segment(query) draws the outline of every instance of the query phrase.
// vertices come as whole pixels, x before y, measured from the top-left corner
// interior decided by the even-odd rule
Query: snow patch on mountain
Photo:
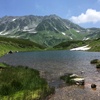
[[[70,37],[71,40],[74,40],[72,39],[74,38]]]
[[[21,36],[8,36],[11,38],[19,38]]]
[[[27,33],[32,33],[36,34],[37,32],[36,31],[32,32],[31,31]]]
[[[69,25],[68,27],[67,25],[66,28],[70,29]]]
[[[22,31],[30,33],[37,33],[35,30],[35,28],[30,28],[27,26],[26,25]]]
[[[17,20],[15,19],[15,18],[11,20],[13,21]]]
[[[58,31],[56,27],[53,28],[57,31]]]
[[[9,32],[5,32],[5,33],[2,34],[2,32],[0,35],[5,35],[9,34]]]
[[[86,37],[82,40],[89,40],[91,38],[86,38]]]
[[[88,50],[92,47],[87,47],[90,45],[86,45],[86,46],[79,47],[71,49],[69,50],[72,51],[74,50],[79,51],[83,51]]]
[[[77,30],[75,31],[79,33],[81,31]]]
[[[64,35],[66,35],[66,33],[62,32],[60,32]]]
[[[0,35],[2,35],[3,31],[2,32],[1,30]]]

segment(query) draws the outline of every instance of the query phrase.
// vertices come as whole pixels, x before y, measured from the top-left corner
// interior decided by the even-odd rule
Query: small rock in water
[[[91,88],[96,88],[96,85],[95,84],[91,84]]]
[[[83,72],[85,71],[81,71],[81,74],[85,73]]]

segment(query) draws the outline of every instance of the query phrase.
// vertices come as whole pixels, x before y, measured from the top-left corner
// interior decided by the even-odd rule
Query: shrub
[[[3,84],[0,88],[0,94],[3,95],[9,95],[10,93],[10,89],[9,85],[5,84]]]
[[[11,87],[15,89],[16,90],[21,90],[23,86],[22,86],[21,82],[17,81],[18,80],[13,80],[11,83]]]
[[[39,73],[40,72],[36,70],[31,68],[21,66],[15,67],[11,66],[7,66],[0,74],[0,99],[2,98],[6,98],[4,97],[7,96],[5,97],[10,99],[9,100],[12,98],[16,98],[17,95],[17,98],[24,98],[23,100],[32,100],[33,96],[36,96],[36,97],[34,97],[34,100],[36,99],[37,100],[37,99],[37,95],[38,97],[42,99],[39,100],[44,100],[44,98],[54,92],[54,88],[52,89],[49,87],[45,79],[41,78]],[[26,99],[29,98],[31,99]],[[6,100],[8,99],[4,99]],[[23,99],[19,99],[21,100]],[[40,92],[37,92],[38,91]]]

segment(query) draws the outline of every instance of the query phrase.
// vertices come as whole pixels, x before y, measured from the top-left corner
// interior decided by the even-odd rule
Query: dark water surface
[[[0,62],[4,62],[11,65],[21,65],[30,66],[30,67],[41,71],[41,73],[48,81],[50,85],[57,87],[59,87],[62,83],[63,82],[59,81],[59,77],[64,74],[69,72],[74,73],[81,75],[81,72],[81,71],[85,71],[84,72],[82,75],[83,76],[84,76],[86,82],[85,89],[81,91],[93,91],[91,90],[90,89],[90,84],[93,83],[97,84],[98,88],[99,89],[95,90],[100,92],[100,70],[96,69],[95,65],[91,65],[90,62],[91,60],[96,59],[100,59],[100,52],[91,52],[73,51],[69,51],[63,50],[61,51],[49,51],[31,52],[22,52],[10,54],[4,56],[0,58]],[[56,99],[59,100],[67,100],[65,99]],[[55,99],[50,99],[53,100],[57,100]],[[80,91],[79,89],[76,90]],[[98,100],[97,97],[96,99]],[[93,99],[88,99],[91,100]],[[58,89],[57,91],[59,91]],[[73,98],[72,100],[74,100]],[[83,100],[82,98],[81,100]],[[93,100],[95,100],[94,98]]]

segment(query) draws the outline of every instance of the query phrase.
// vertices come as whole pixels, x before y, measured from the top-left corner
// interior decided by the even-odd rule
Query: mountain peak
[[[33,15],[21,16],[5,16],[1,18],[0,19],[0,36],[10,37],[14,38],[18,38],[31,39],[29,40],[34,41],[40,44],[47,45],[55,45],[61,42],[66,41],[72,40],[76,40],[79,39],[77,40],[83,39],[83,34],[84,34],[88,33],[87,29],[85,29],[76,24],[75,24],[69,20],[63,19],[60,17],[54,14],[47,16],[37,16]],[[93,33],[92,29],[90,29],[90,32]],[[98,33],[98,32],[99,31],[95,32]],[[96,28],[95,30],[97,30]]]

